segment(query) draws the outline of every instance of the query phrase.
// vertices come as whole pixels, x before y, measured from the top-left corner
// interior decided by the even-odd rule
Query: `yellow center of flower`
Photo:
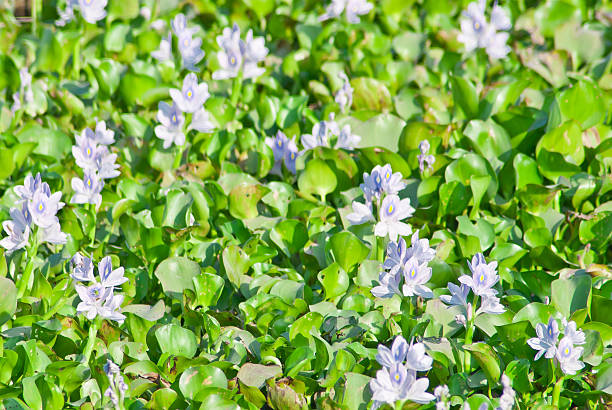
[[[410,276],[413,278],[415,277],[416,273],[415,269],[412,269],[411,272]]]
[[[484,276],[482,273],[479,278],[479,281],[482,282],[484,281]]]
[[[86,4],[89,4],[87,5],[91,4],[93,0],[86,0]]]
[[[477,30],[481,29],[480,28],[480,24],[477,22],[474,23],[474,28]]]
[[[394,377],[396,381],[399,380],[400,377],[397,373]]]
[[[391,173],[387,172],[386,177],[386,179],[389,179],[390,178],[390,174]]]
[[[187,95],[190,99],[192,97],[192,93],[191,90],[187,92]]]
[[[230,62],[233,66],[236,62],[236,58],[232,56],[230,59]]]
[[[87,180],[87,184],[90,188],[92,184],[91,179],[89,179]]]
[[[378,184],[382,181],[381,180],[379,176],[377,176],[376,181]]]
[[[39,211],[42,211],[43,209],[43,205],[41,202],[38,207]]]
[[[292,152],[290,156],[292,160],[295,159],[295,153]]]
[[[279,148],[282,147],[282,142],[283,141],[279,140],[278,139],[277,144]]]
[[[388,213],[390,214],[392,213],[394,209],[393,205],[389,205],[388,209]]]
[[[184,46],[188,46],[189,45],[189,41],[190,40],[186,39],[184,41]]]
[[[90,156],[91,154],[91,149],[89,148],[87,148],[87,155]]]
[[[176,122],[177,120],[177,119],[176,115],[173,115],[172,118],[172,122]]]

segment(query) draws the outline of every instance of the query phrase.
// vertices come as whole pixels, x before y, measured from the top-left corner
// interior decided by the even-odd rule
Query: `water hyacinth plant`
[[[464,2],[369,0],[288,1],[17,0],[0,7],[0,331],[0,407],[12,409],[360,409],[604,409],[612,398],[612,183],[612,77],[609,6],[606,2],[477,0]]]

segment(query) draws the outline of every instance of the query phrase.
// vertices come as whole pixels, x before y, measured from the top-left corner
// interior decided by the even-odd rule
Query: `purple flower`
[[[16,250],[26,247],[28,243],[30,231],[29,224],[23,211],[27,213],[27,209],[24,204],[24,209],[20,210],[16,208],[11,208],[10,213],[12,220],[5,221],[2,223],[4,230],[9,236],[0,240],[0,246],[6,249],[9,254]]]
[[[440,298],[441,301],[452,306],[468,306],[467,297],[470,291],[470,287],[464,284],[458,286],[453,283],[449,282],[448,284],[448,288],[451,294],[452,295],[441,295]]]
[[[584,363],[579,360],[584,350],[582,347],[577,347],[573,345],[571,338],[566,336],[560,340],[556,353],[556,357],[560,364],[562,371],[566,374],[573,375],[584,367]]]
[[[102,146],[98,148],[97,153],[95,159],[96,168],[98,173],[98,176],[101,180],[114,178],[120,175],[119,166],[116,162],[117,154],[110,153],[106,147]]]
[[[61,231],[61,227],[57,219],[51,226],[43,228],[38,232],[39,236],[39,241],[42,243],[46,242],[57,245],[67,243],[67,235]]]
[[[361,137],[355,134],[352,134],[351,130],[350,125],[346,124],[340,131],[335,148],[340,149],[352,150],[358,145],[361,140]]]
[[[211,122],[209,114],[205,109],[201,107],[200,109],[195,112],[192,116],[190,124],[187,129],[188,131],[193,129],[203,133],[207,133],[211,132],[215,129],[215,125]]]
[[[223,49],[217,53],[217,56],[220,68],[213,73],[212,78],[218,80],[233,78],[237,77],[241,67],[243,58],[239,41],[227,43]],[[220,42],[219,37],[216,41]]]
[[[258,77],[264,73],[265,69],[256,65],[263,60],[269,51],[265,46],[265,39],[262,37],[253,37],[253,31],[249,30],[246,36],[243,49],[244,49],[243,56],[244,60],[243,77],[245,79]]]
[[[376,297],[383,298],[390,298],[397,294],[401,296],[399,286],[402,276],[401,271],[396,269],[397,270],[386,271],[382,271],[379,276],[379,285],[371,289],[371,293]]]
[[[94,266],[92,260],[89,258],[84,256],[80,253],[76,253],[71,260],[72,272],[70,275],[75,281],[82,282],[95,282],[94,273]]]
[[[166,38],[162,38],[160,42],[159,49],[155,51],[151,52],[151,56],[160,62],[167,61],[172,59],[172,53],[171,49],[172,41],[172,34],[168,32],[168,36]]]
[[[335,96],[335,101],[339,104],[341,112],[344,113],[351,107],[353,99],[353,89],[350,84],[350,82],[346,74],[342,70],[339,74],[340,79],[344,82],[342,86]]]
[[[107,129],[105,121],[100,121],[96,123],[95,133],[92,134],[94,139],[98,144],[105,145],[109,145],[115,143],[114,136],[114,131]]]
[[[472,273],[472,276],[462,275],[459,279],[460,282],[469,286],[476,295],[482,296],[486,295],[493,296],[497,294],[496,290],[491,288],[496,284],[499,279],[496,269],[498,265],[496,261],[486,264],[483,253],[477,253],[472,259],[471,264],[468,260],[468,264]]]
[[[169,148],[173,143],[181,147],[185,142],[185,136],[183,132],[184,118],[183,114],[174,103],[170,105],[162,101],[159,103],[158,108],[157,119],[162,124],[155,127],[155,132],[156,136],[164,141],[163,146],[165,148]]]
[[[78,5],[78,0],[66,0],[66,4],[64,10],[57,6],[57,12],[60,18],[54,22],[59,28],[64,26],[75,18],[74,7]]]
[[[94,24],[98,21],[103,19],[106,15],[105,8],[107,4],[107,0],[78,0],[79,5],[81,13],[84,19],[89,23]]]
[[[43,183],[46,187],[45,190],[49,191],[48,184],[42,182],[40,173],[37,173],[35,178],[30,174],[25,177],[24,181],[24,185],[14,186],[14,192],[19,196],[21,200],[27,201],[32,199],[35,192],[43,187]]]
[[[80,135],[76,135],[76,139],[77,145],[72,146],[72,152],[76,162],[79,167],[86,170],[96,170],[97,168],[96,159],[99,149],[103,149],[103,147],[99,147],[95,140],[95,134],[91,129],[85,128]]]
[[[567,337],[571,340],[574,345],[582,345],[586,343],[585,338],[585,334],[582,330],[577,330],[576,322],[572,321],[567,322],[565,318],[563,318],[562,323],[564,326],[563,332],[565,337]]]
[[[183,66],[190,71],[200,71],[195,65],[202,60],[205,54],[201,48],[202,44],[202,38],[196,38],[194,39],[191,32],[186,29],[178,38],[179,51],[182,57]]]
[[[410,400],[417,403],[425,404],[431,401],[435,398],[432,394],[425,392],[429,385],[429,380],[425,378],[416,379],[416,371],[412,370],[408,370],[405,366],[398,364],[391,368],[384,368],[378,371],[375,379],[370,380],[370,388],[373,394],[374,405],[377,407],[383,403],[387,403],[393,405],[398,400]]]
[[[404,296],[412,297],[413,296],[421,296],[424,298],[433,298],[433,293],[430,288],[426,287],[425,284],[431,279],[432,273],[432,269],[428,267],[426,263],[420,264],[418,260],[414,257],[410,257],[403,266],[404,284],[402,289]]]
[[[481,301],[480,308],[476,311],[476,315],[479,315],[480,313],[497,314],[501,314],[506,311],[505,306],[501,305],[500,300],[498,297],[490,295],[484,295]]]
[[[125,318],[120,312],[120,306],[123,301],[123,295],[114,295],[113,288],[104,288],[100,283],[95,283],[88,287],[77,285],[75,287],[81,301],[77,306],[77,313],[85,315],[90,320],[94,320],[98,315],[102,318],[116,321],[122,323]]]
[[[360,22],[359,16],[367,14],[373,9],[373,5],[365,0],[332,0],[332,3],[327,8],[325,14],[319,17],[319,21],[324,21],[330,19],[339,17],[343,11],[345,11],[347,21],[355,24]]]
[[[362,204],[362,203],[353,200],[352,204],[352,208],[353,212],[347,215],[348,222],[352,225],[359,225],[370,221],[374,222],[374,217],[372,213],[371,203]]]
[[[428,154],[430,148],[430,144],[427,140],[423,140],[419,145],[419,149],[421,154],[417,156],[419,163],[420,172],[424,172],[426,163],[428,168],[433,168],[433,164],[435,161],[435,157]]]
[[[48,228],[58,222],[56,215],[57,211],[63,207],[64,203],[60,201],[62,194],[61,192],[57,192],[49,196],[49,195],[41,190],[38,190],[33,196],[32,200],[29,201],[28,206],[28,210],[32,218],[33,223],[42,228]]]
[[[104,185],[104,183],[95,172],[85,171],[83,179],[80,179],[76,177],[72,179],[71,183],[72,187],[75,192],[70,201],[70,203],[83,204],[94,204],[99,207],[103,198],[100,193]]]
[[[170,95],[175,103],[181,111],[191,113],[193,113],[201,109],[205,101],[209,98],[208,87],[206,83],[198,83],[197,77],[194,73],[190,73],[185,77],[181,90],[175,89],[174,88],[169,90]]]
[[[399,334],[394,340],[391,349],[388,348],[381,343],[378,347],[378,352],[376,356],[376,360],[383,366],[391,368],[397,364],[401,364],[405,361],[409,346],[405,339]]]
[[[375,226],[374,232],[376,236],[384,237],[388,235],[391,241],[396,241],[398,236],[406,236],[410,234],[412,230],[409,224],[402,222],[401,221],[413,215],[414,209],[410,204],[410,198],[401,199],[396,195],[387,195],[382,202],[382,203],[379,213],[379,221]]]
[[[551,315],[547,325],[540,323],[536,326],[537,337],[529,339],[527,342],[529,346],[538,351],[534,359],[537,360],[545,353],[545,357],[549,359],[554,357],[557,349],[556,346],[559,335],[559,330],[558,325],[554,318]]]
[[[115,287],[120,285],[128,281],[128,279],[124,277],[124,268],[120,267],[114,270],[112,268],[111,256],[107,256],[102,259],[98,265],[98,273],[100,277],[100,282],[103,287]]]

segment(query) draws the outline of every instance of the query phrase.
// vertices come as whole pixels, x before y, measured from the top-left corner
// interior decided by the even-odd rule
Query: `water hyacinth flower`
[[[109,386],[103,395],[109,398],[115,407],[118,407],[120,403],[123,403],[124,397],[128,389],[127,385],[124,381],[122,374],[121,376],[120,368],[112,361],[107,359],[107,363],[105,364],[103,368],[109,382]]]
[[[107,129],[105,121],[100,121],[96,123],[95,132],[93,132],[93,138],[96,143],[103,145],[112,145],[115,141],[114,136],[115,132],[110,129]],[[87,136],[89,137],[89,133]],[[88,128],[85,129],[88,130]]]
[[[581,330],[577,330],[576,322],[572,321],[567,322],[565,318],[563,318],[562,323],[564,326],[564,331],[563,329],[564,336],[570,339],[574,345],[582,345],[586,343],[585,337],[585,333]]]
[[[381,344],[377,347],[378,352],[376,355],[377,362],[384,366],[391,368],[397,364],[401,364],[405,361],[409,346],[407,342],[402,335],[398,335],[394,340],[390,349],[385,346]]]
[[[449,389],[447,385],[438,385],[434,390],[434,394],[436,401],[436,410],[450,410],[450,405],[449,400],[450,396]]]
[[[217,54],[220,69],[213,73],[213,79],[219,80],[223,79],[236,78],[242,68],[242,79],[254,78],[258,77],[265,72],[264,68],[258,66],[257,64],[265,59],[269,51],[265,46],[265,41],[263,37],[253,37],[252,29],[248,31],[244,41],[240,39],[240,28],[235,22],[232,28],[225,28],[221,36],[217,36],[216,40],[221,49]]]
[[[574,346],[570,337],[565,336],[560,340],[556,353],[556,358],[558,361],[562,370],[566,374],[573,375],[584,367],[584,363],[579,360],[583,352],[584,348]]]
[[[94,268],[93,261],[89,258],[82,255],[81,253],[77,252],[73,257],[70,262],[72,267],[71,278],[78,282],[95,282],[94,273]]]
[[[96,157],[98,153],[99,149],[98,145],[95,139],[95,134],[90,128],[85,128],[80,135],[76,134],[76,145],[72,146],[72,153],[78,166],[85,170],[93,170],[97,169]]]
[[[504,373],[501,377],[501,382],[503,387],[503,391],[500,397],[499,401],[499,405],[495,410],[512,410],[514,406],[515,397],[517,393],[512,389],[511,382],[508,376]]]
[[[65,204],[61,200],[62,192],[57,192],[50,195],[42,190],[37,190],[28,204],[28,211],[34,224],[42,228],[48,228],[57,223],[58,221],[56,215],[59,209],[61,209]]]
[[[106,16],[106,12],[105,10],[108,0],[78,0],[79,6],[80,11],[84,19],[89,23],[94,24],[98,21],[102,20]]]
[[[505,309],[503,305],[501,305],[499,297],[488,295],[484,295],[481,301],[480,308],[476,312],[476,316],[482,313],[497,314],[501,314],[505,312]]]
[[[201,106],[192,116],[190,124],[187,128],[187,131],[196,130],[203,133],[207,133],[211,132],[215,129],[215,125],[210,120],[210,116],[208,112]]]
[[[281,169],[281,164],[284,160],[286,147],[289,142],[289,140],[283,132],[279,130],[274,138],[268,137],[265,138],[265,143],[272,149],[275,163],[273,168],[271,172],[282,176]]]
[[[185,30],[182,35],[178,36],[179,53],[181,54],[183,67],[191,71],[199,71],[199,69],[194,65],[198,63],[204,58],[205,54],[201,48],[202,44],[202,38],[193,38],[191,32]]]
[[[464,284],[458,286],[451,282],[448,283],[448,288],[451,294],[452,295],[441,295],[440,300],[446,304],[453,306],[464,306],[467,308],[468,304],[467,299],[470,289],[471,288]],[[466,309],[469,311],[472,309]]]
[[[98,149],[95,159],[96,168],[98,173],[98,176],[101,180],[114,178],[120,175],[119,166],[116,162],[117,158],[117,154],[110,153],[106,147],[103,146]]]
[[[390,298],[397,294],[401,296],[401,293],[399,287],[402,278],[402,274],[400,270],[394,270],[390,271],[382,271],[379,275],[379,285],[371,289],[371,293],[376,297],[383,298]]]
[[[509,37],[508,33],[502,31],[511,29],[511,23],[509,17],[503,8],[495,5],[491,15],[491,22],[488,22],[485,14],[486,0],[480,0],[477,2],[473,2],[469,4],[467,10],[463,12],[460,22],[461,32],[458,37],[458,40],[463,43],[467,52],[470,52],[478,48],[483,48],[491,58],[496,59],[505,57],[510,52],[510,47],[506,44]]]
[[[402,290],[403,295],[408,297],[419,296],[426,298],[432,298],[433,294],[432,290],[424,285],[431,279],[432,273],[432,269],[425,264],[419,264],[419,261],[414,257],[410,257],[403,267],[404,283]]]
[[[347,215],[347,221],[352,225],[359,225],[370,221],[374,222],[375,220],[372,212],[371,203],[362,204],[362,203],[353,200],[352,205],[352,210],[354,211]]]
[[[411,226],[401,221],[412,216],[414,209],[410,204],[410,198],[401,199],[396,195],[388,195],[383,199],[379,214],[379,221],[375,226],[374,232],[376,236],[384,237],[388,235],[391,240],[396,242],[398,235],[405,236],[409,235],[412,231]]]
[[[387,246],[386,253],[386,257],[383,265],[384,269],[399,270],[406,257],[406,243],[404,239],[400,237],[397,242],[389,242]],[[414,233],[418,233],[418,231]]]
[[[182,113],[174,102],[171,106],[163,101],[159,103],[158,107],[157,120],[162,124],[155,127],[155,133],[157,137],[163,140],[163,147],[167,149],[174,143],[178,146],[182,146],[185,142],[185,134],[183,133],[184,117]]]
[[[198,83],[197,77],[194,73],[189,73],[184,79],[181,91],[173,88],[169,90],[171,98],[181,111],[191,113],[198,111],[209,97],[208,87],[206,83]]]
[[[351,132],[351,128],[349,124],[342,127],[338,136],[335,148],[340,149],[353,150],[359,143],[361,141],[361,137]]]
[[[327,8],[325,14],[319,17],[319,21],[324,21],[330,19],[339,17],[345,10],[347,21],[354,24],[361,22],[359,16],[368,14],[372,10],[373,6],[372,4],[365,0],[332,0],[332,3]]]
[[[296,174],[296,161],[299,155],[298,149],[294,139],[288,141],[285,149],[284,162],[287,169],[294,175]]]
[[[427,140],[420,141],[419,147],[420,153],[417,157],[419,164],[420,172],[424,172],[425,168],[425,164],[427,164],[427,167],[431,169],[435,161],[435,157],[429,154],[430,145]]]
[[[98,283],[94,283],[88,287],[77,285],[75,287],[81,301],[76,308],[78,314],[82,314],[90,320],[94,320],[98,316],[104,319],[113,320],[121,323],[125,320],[125,316],[120,311],[120,306],[124,299],[124,295],[114,295],[113,287],[107,288]]]
[[[39,240],[42,243],[46,242],[57,245],[66,244],[67,240],[67,235],[61,231],[61,227],[58,220],[56,220],[55,223],[48,227],[42,228],[41,229],[38,234]]]
[[[98,267],[98,273],[100,277],[100,284],[104,287],[114,287],[119,286],[124,283],[128,281],[128,279],[124,277],[124,267],[119,267],[113,270],[112,265],[112,261],[110,256],[106,256],[99,262]]]
[[[383,193],[394,195],[405,188],[405,184],[402,180],[402,176],[400,172],[393,173],[390,163],[383,166],[378,165],[373,168],[370,174],[366,173],[363,174],[363,179],[364,181],[360,186],[367,198],[380,198]]]
[[[463,274],[459,279],[460,282],[469,286],[476,295],[481,296],[493,296],[497,294],[496,290],[491,288],[496,284],[499,279],[496,271],[497,265],[496,261],[486,264],[483,253],[477,253],[472,259],[471,264],[468,260],[469,267],[472,273],[472,277]]]
[[[7,220],[2,223],[4,230],[8,236],[0,241],[0,246],[6,249],[7,253],[10,254],[16,250],[21,249],[27,246],[29,239],[30,230],[29,225],[30,225],[22,211],[16,208],[10,208],[10,215],[13,220]]]
[[[527,342],[531,348],[538,351],[534,359],[537,360],[543,355],[548,359],[552,358],[555,356],[557,348],[556,346],[559,335],[559,328],[557,323],[552,316],[550,317],[547,325],[540,323],[536,326],[537,337],[530,338]]]
[[[431,401],[435,398],[432,394],[426,392],[430,381],[426,378],[417,379],[415,370],[409,370],[400,363],[391,368],[385,367],[377,372],[376,377],[370,381],[370,388],[373,394],[372,399],[374,402],[373,408],[377,408],[383,403],[387,403],[392,405],[398,400],[409,400],[421,404],[425,404]]]
[[[350,82],[346,74],[343,71],[338,74],[340,78],[344,83],[335,96],[335,102],[339,104],[341,112],[344,113],[352,106],[353,96],[353,89],[350,84]]]
[[[167,37],[163,37],[160,41],[159,49],[151,52],[151,56],[160,62],[172,60],[172,53],[171,49],[172,45],[172,34],[168,33]]]
[[[85,170],[83,179],[77,178],[78,177],[72,178],[71,185],[75,193],[71,198],[70,203],[81,204],[93,204],[99,207],[102,200],[101,191],[104,185],[104,183],[99,177],[96,172],[86,171]]]
[[[419,230],[416,230],[411,239],[411,245],[407,250],[406,248],[405,258],[416,258],[419,264],[429,263],[435,256],[435,252],[429,245],[429,240],[426,238],[419,239]]]
[[[57,8],[57,12],[60,18],[54,22],[58,27],[63,27],[75,18],[74,7],[78,5],[78,0],[66,0],[65,8],[62,10],[58,4]]]
[[[43,183],[45,192],[50,192],[50,189],[47,183],[42,182],[41,174],[38,172],[34,178],[30,173],[25,177],[23,185],[19,185],[14,187],[14,191],[20,198],[23,201],[31,200],[36,192],[40,189],[43,189]]]
[[[28,104],[32,103],[34,99],[32,87],[32,76],[28,71],[27,67],[23,67],[19,70],[20,82],[20,88],[18,92],[14,93],[12,97],[14,102],[11,108],[11,110],[13,113],[22,108],[22,97],[23,99],[23,103]]]

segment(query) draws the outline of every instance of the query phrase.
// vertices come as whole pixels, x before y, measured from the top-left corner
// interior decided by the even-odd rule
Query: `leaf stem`
[[[552,406],[556,409],[560,408],[559,407],[560,394],[561,392],[564,380],[563,376],[559,378],[559,379],[555,384],[553,391],[553,393]]]
[[[238,76],[234,78],[232,86],[231,98],[230,102],[231,106],[236,107],[237,107],[238,100],[241,92],[242,84],[242,70],[241,70],[238,75]]]
[[[84,359],[84,363],[88,363],[93,350],[94,345],[97,334],[98,329],[100,326],[101,319],[98,317],[96,317],[90,326],[88,336],[87,342],[85,348],[83,352]]]
[[[478,301],[478,297],[476,294],[474,297],[473,304],[470,309],[472,310],[467,313],[469,317],[466,323],[466,334],[465,338],[464,345],[472,344],[472,342],[474,331],[474,315],[475,317],[474,310],[476,305]],[[471,372],[471,356],[469,352],[464,350],[464,370],[467,374]]]
[[[31,243],[26,252],[26,257],[28,261],[23,274],[19,282],[18,291],[17,295],[18,299],[25,295],[26,290],[33,272],[34,266],[34,257],[38,247],[38,227],[36,227],[31,234],[33,238]]]

